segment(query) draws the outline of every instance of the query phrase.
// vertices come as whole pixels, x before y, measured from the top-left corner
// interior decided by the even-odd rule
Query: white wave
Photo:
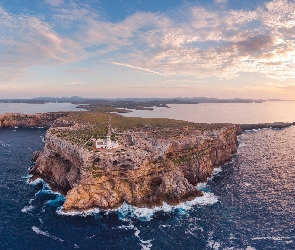
[[[174,207],[177,208],[184,208],[188,210],[190,210],[193,206],[198,205],[212,205],[218,202],[218,197],[213,194],[214,193],[207,192],[203,192],[204,195],[199,197],[196,197],[195,199],[181,203],[178,205]]]
[[[212,176],[207,178],[207,182],[204,182],[207,184],[208,181],[214,180],[212,179],[217,176],[223,171],[222,168],[224,165],[221,166],[217,168],[214,168],[211,174],[211,175]]]
[[[2,141],[0,141],[0,146],[2,146],[6,147],[6,146],[10,147],[10,145],[5,143]]]
[[[212,240],[208,241],[208,247],[210,247],[212,249],[216,250],[220,249],[221,245],[218,241],[215,241]]]
[[[41,194],[53,194],[63,196],[60,192],[56,191],[53,191],[47,183],[41,178],[38,178],[33,181],[30,181],[29,184],[34,185],[41,184],[39,183],[43,184],[43,185],[42,189],[38,191],[35,195],[35,197]]]
[[[77,216],[86,217],[88,216],[97,214],[104,211],[105,210],[101,210],[97,208],[91,209],[84,211],[76,211],[66,212],[62,210],[63,208],[62,206],[57,208],[56,212],[58,215],[69,216]]]
[[[21,212],[26,213],[32,211],[34,208],[35,207],[31,205],[29,206],[25,206],[21,211]]]
[[[141,208],[130,205],[125,202],[117,209],[105,210],[99,209],[97,208],[84,211],[76,211],[66,212],[62,210],[63,208],[61,205],[56,211],[57,214],[65,216],[80,216],[84,217],[97,214],[101,212],[107,213],[114,212],[118,213],[121,220],[126,220],[126,218],[135,218],[144,221],[150,221],[157,212],[161,211],[167,213],[174,212],[181,213],[185,213],[190,210],[197,205],[205,206],[206,205],[212,205],[218,202],[218,197],[212,193],[208,192],[204,192],[203,191],[204,195],[200,197],[196,197],[195,199],[181,203],[175,206],[170,205],[165,202],[164,201],[162,206],[158,206],[151,208]]]
[[[172,207],[165,203],[162,204],[164,205],[160,207],[160,206],[152,208],[140,208],[130,205],[125,202],[124,202],[121,207],[117,209],[117,213],[119,213],[120,217],[123,218],[130,217],[137,218],[144,221],[150,221],[153,217],[154,214],[159,211],[170,212],[172,209]]]
[[[125,226],[120,226],[117,228],[123,228],[127,230],[128,229],[134,229],[135,231],[134,235],[138,238],[140,242],[139,244],[142,248],[142,250],[150,250],[152,246],[151,241],[153,241],[153,239],[151,240],[145,240],[141,239],[140,235],[139,237],[140,231],[137,227],[133,225],[131,221],[129,219],[129,225]]]
[[[293,238],[289,237],[285,237],[275,236],[271,236],[269,237],[255,237],[251,239],[254,240],[271,240],[276,241],[289,240]]]
[[[52,236],[47,232],[45,232],[41,230],[37,227],[33,226],[32,229],[36,234],[44,235],[45,236],[51,238],[55,240],[62,241],[60,242],[64,241],[64,240],[54,236]]]
[[[96,236],[97,235],[91,235],[93,236],[85,237],[91,239],[92,238]]]
[[[164,227],[162,228],[171,227],[171,225],[170,225],[161,225],[158,227]]]
[[[208,188],[208,185],[207,184],[209,183],[205,182],[201,182],[203,183],[198,183],[197,185],[197,189],[200,190],[207,188]]]
[[[195,232],[197,231],[204,232],[204,229],[201,227],[199,227],[195,225],[194,226],[190,225],[185,231],[186,234],[189,234],[195,237],[196,238],[198,238],[199,237],[197,233]]]
[[[217,168],[214,168],[213,172],[212,170],[212,177],[211,178],[218,175],[218,174],[222,172],[222,166],[221,166]]]
[[[27,181],[27,185],[28,184],[32,185],[45,184],[45,181],[41,178],[37,178],[34,180],[30,180],[30,177]]]

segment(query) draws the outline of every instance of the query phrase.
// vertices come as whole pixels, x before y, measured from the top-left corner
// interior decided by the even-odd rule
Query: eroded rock
[[[55,129],[55,134],[48,131],[45,137],[45,145],[44,149],[37,159],[36,164],[30,172],[41,176],[52,185],[62,189],[67,193],[63,209],[67,211],[78,210],[85,210],[93,208],[111,209],[119,207],[124,201],[132,205],[140,207],[161,205],[164,200],[169,204],[176,204],[203,194],[194,187],[200,182],[204,182],[211,174],[214,168],[219,166],[230,160],[232,156],[236,151],[237,143],[236,134],[241,130],[235,125],[225,125],[214,129],[202,131],[185,127],[184,132],[178,134],[173,130],[173,138],[164,128],[165,136],[160,136],[162,132],[150,126],[139,131],[128,130],[121,133],[119,149],[94,151],[86,147],[76,145],[69,141],[58,137]],[[132,144],[128,143],[132,135]]]

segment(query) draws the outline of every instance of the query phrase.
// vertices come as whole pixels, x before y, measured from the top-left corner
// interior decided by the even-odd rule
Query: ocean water
[[[70,111],[82,111],[85,109],[77,109],[76,106],[78,106],[70,103],[49,103],[41,104],[13,103],[1,103],[0,101],[0,115],[7,113],[18,113],[29,114],[42,113],[49,112]]]
[[[255,103],[211,103],[189,104],[168,104],[170,108],[158,107],[154,107],[154,110],[133,110],[133,112],[121,114],[127,117],[163,118],[168,118],[200,123],[225,123],[248,124],[282,122],[295,122],[295,101],[284,101],[276,102]]]
[[[28,182],[28,170],[33,151],[42,149],[43,145],[42,137],[45,133],[45,129],[0,129],[0,249],[162,249],[245,249],[249,250],[258,249],[295,249],[295,201],[294,197],[295,183],[295,126],[280,130],[267,129],[258,131],[246,132],[239,137],[240,146],[237,153],[231,162],[215,170],[212,178],[198,187],[204,191],[204,197],[172,207],[166,204],[162,208],[148,209],[137,209],[125,204],[117,210],[106,212],[98,210],[82,214],[64,215],[59,211],[65,199],[62,195],[52,192],[42,180],[37,180],[32,183]]]

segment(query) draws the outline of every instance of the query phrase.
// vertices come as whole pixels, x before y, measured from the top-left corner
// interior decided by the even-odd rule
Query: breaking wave
[[[138,219],[142,221],[150,221],[154,216],[158,212],[170,213],[183,214],[194,208],[197,205],[201,206],[212,205],[218,202],[218,197],[212,193],[208,192],[204,192],[204,195],[200,197],[196,197],[195,199],[181,203],[175,206],[167,204],[165,201],[162,206],[157,206],[153,208],[141,208],[130,205],[125,202],[117,209],[105,210],[99,209],[97,208],[84,211],[78,211],[64,212],[62,206],[57,209],[57,214],[65,216],[80,216],[84,217],[98,214],[99,213],[103,213],[107,214],[113,212],[118,214],[119,219],[124,220],[129,218],[133,218]]]
[[[32,229],[36,234],[39,234],[53,239],[56,240],[63,242],[64,240],[62,239],[51,235],[47,232],[42,231],[41,229],[35,226],[33,226]]]

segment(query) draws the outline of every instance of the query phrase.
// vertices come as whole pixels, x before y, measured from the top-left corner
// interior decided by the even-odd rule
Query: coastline
[[[242,131],[263,129],[267,128],[280,129],[295,125],[294,123],[273,122],[275,123],[243,124],[199,124],[199,126],[218,126],[214,129],[209,129],[207,135],[199,143],[205,144],[201,148],[195,149],[190,153],[186,152],[185,143],[176,152],[171,148],[161,156],[162,160],[142,161],[137,152],[127,148],[127,152],[134,154],[134,162],[123,154],[114,159],[108,154],[99,156],[103,163],[111,159],[116,164],[103,166],[108,170],[101,169],[100,165],[95,166],[90,163],[91,157],[86,150],[73,145],[68,141],[54,136],[47,132],[47,144],[50,140],[50,145],[45,144],[42,157],[36,157],[37,164],[31,168],[31,172],[43,178],[52,188],[67,196],[69,193],[72,199],[66,199],[66,206],[65,212],[82,211],[98,208],[104,210],[119,209],[125,201],[131,206],[148,208],[161,207],[166,203],[173,207],[181,203],[191,201],[202,195],[196,188],[196,184],[204,182],[211,175],[213,170],[229,161],[236,151],[233,142]],[[8,114],[0,116],[0,127],[6,128],[25,127],[45,127],[49,128],[54,124],[54,130],[62,128],[63,132],[68,129],[78,128],[75,120],[66,120],[67,115],[72,113],[47,113],[34,115]],[[135,189],[143,189],[163,190],[159,193],[150,193],[151,200],[145,200],[145,194],[137,193],[136,199],[132,195],[128,198],[124,195],[110,188],[115,183],[121,183],[121,189],[126,193],[135,191],[127,189],[127,185],[140,185],[141,179],[145,176],[154,176],[143,187]],[[99,198],[95,203],[85,200],[85,196],[100,196],[100,193],[88,194],[84,187],[90,184],[95,189],[101,189],[113,197],[113,204],[109,203],[108,198]],[[184,159],[191,159],[191,155],[200,155],[196,162],[191,164],[199,164],[200,160],[206,165],[198,170],[193,170]],[[136,168],[132,169],[124,169],[118,165],[126,166],[130,164],[135,164]],[[167,162],[161,162],[171,153],[176,155]],[[171,190],[161,187],[162,183],[174,186]],[[215,133],[220,128],[233,127],[227,131]],[[142,139],[143,144],[150,143],[147,139]],[[231,148],[226,149],[225,145],[230,142]],[[124,182],[120,180],[122,173],[125,177]],[[118,120],[124,117],[112,115]],[[75,205],[84,199],[84,204]],[[101,188],[105,185],[111,185],[106,189]],[[203,149],[209,150],[203,156]],[[150,147],[150,152],[154,155],[154,150]],[[181,195],[174,195],[181,190]],[[106,118],[111,114],[103,114]],[[216,158],[211,164],[212,157]],[[194,134],[187,134],[188,138]],[[162,170],[157,174],[158,168]],[[189,143],[194,146],[194,141]],[[126,165],[126,160],[131,161]],[[169,142],[169,136],[165,141]],[[155,143],[158,139],[152,139]],[[214,142],[208,144],[208,140]],[[152,126],[148,129],[153,131]],[[191,176],[192,171],[196,173]],[[137,177],[138,181],[133,182]],[[84,191],[84,195],[80,196]]]
[[[271,123],[267,123],[249,124],[238,124],[242,130],[243,131],[257,129],[255,130],[260,129],[270,128],[275,129],[281,129],[289,127],[293,125],[295,125],[295,122],[290,123],[284,122],[275,122]]]

